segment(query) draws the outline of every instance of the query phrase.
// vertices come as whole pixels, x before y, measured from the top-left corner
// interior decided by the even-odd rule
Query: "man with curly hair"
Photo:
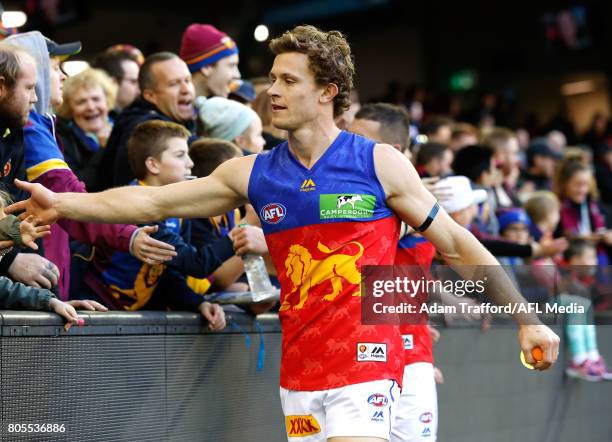
[[[33,194],[30,200],[11,206],[11,210],[23,209],[48,223],[64,217],[102,222],[145,222],[173,217],[211,217],[250,202],[258,212],[281,286],[280,318],[282,326],[281,399],[289,441],[374,442],[389,441],[393,404],[398,398],[403,369],[403,343],[397,325],[365,325],[361,323],[360,269],[365,265],[393,264],[399,232],[399,218],[423,234],[450,263],[492,267],[498,263],[472,235],[453,221],[424,187],[409,160],[396,149],[338,129],[333,120],[348,107],[354,69],[350,48],[340,31],[323,32],[311,26],[298,26],[270,43],[275,59],[270,74],[271,86],[267,92],[272,100],[272,125],[288,132],[288,140],[269,152],[228,160],[206,178],[159,187],[144,186],[112,189],[98,194],[55,194],[38,185],[18,183]],[[544,351],[544,358],[535,365],[539,369],[548,369],[557,358],[559,338],[534,315],[517,314],[515,318],[520,324],[519,341],[528,361],[535,363],[530,350],[539,345]],[[524,301],[501,271],[493,279],[499,282],[490,292],[494,301],[504,303]],[[244,252],[244,237],[238,233],[233,240],[238,255]],[[458,268],[463,277],[474,279],[474,274]]]

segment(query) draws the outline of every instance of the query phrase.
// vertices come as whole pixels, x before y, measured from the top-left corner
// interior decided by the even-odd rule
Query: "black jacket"
[[[128,161],[127,142],[135,127],[142,122],[153,120],[174,121],[165,115],[155,106],[142,98],[138,98],[118,116],[97,169],[96,180],[88,187],[88,191],[100,191],[113,187],[127,185],[135,178]],[[191,133],[195,135],[195,121],[188,124],[184,124]]]
[[[9,193],[14,201],[20,201],[28,198],[30,196],[25,192],[17,188],[14,184],[14,179],[26,180],[23,140],[23,130],[20,128],[8,128],[5,126],[0,126],[0,188]],[[8,270],[19,250],[14,247],[10,252],[5,255],[0,262],[0,275],[7,275]]]

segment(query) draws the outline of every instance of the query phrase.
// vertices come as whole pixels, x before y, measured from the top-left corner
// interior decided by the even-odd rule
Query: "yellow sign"
[[[320,426],[316,419],[311,415],[290,415],[285,417],[287,433],[288,437],[304,437],[319,433],[321,431]]]

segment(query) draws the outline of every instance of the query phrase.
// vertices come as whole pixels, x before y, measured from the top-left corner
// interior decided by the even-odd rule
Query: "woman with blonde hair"
[[[113,122],[109,116],[109,111],[114,108],[117,91],[117,86],[104,71],[90,68],[66,80],[63,89],[63,102],[57,110],[58,117],[57,132],[64,149],[64,155],[67,163],[79,178],[88,185],[96,167],[98,154],[105,146],[113,126]]]

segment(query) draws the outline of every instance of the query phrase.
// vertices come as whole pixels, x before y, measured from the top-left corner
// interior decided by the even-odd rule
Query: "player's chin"
[[[290,130],[293,128],[291,124],[285,119],[273,115],[271,120],[271,124],[276,128],[282,130]]]

